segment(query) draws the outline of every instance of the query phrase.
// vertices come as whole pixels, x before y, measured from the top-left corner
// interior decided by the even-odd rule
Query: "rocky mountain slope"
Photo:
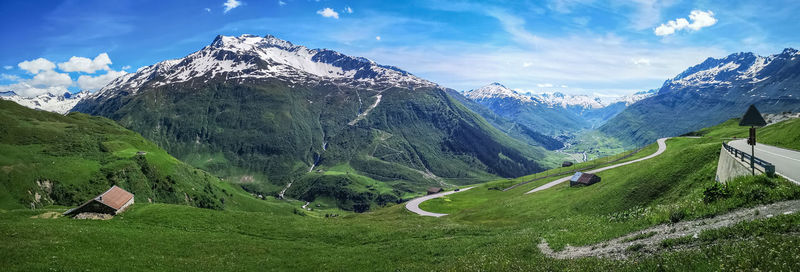
[[[709,58],[702,63],[690,68],[664,83],[656,95],[635,103],[601,127],[601,131],[634,144],[644,144],[661,137],[678,135],[712,125],[734,117],[740,117],[750,104],[755,104],[762,113],[775,113],[800,110],[800,54],[796,49],[787,48],[781,53],[769,56],[759,56],[752,53],[736,53],[720,59]]]
[[[78,104],[74,110],[108,117],[156,142],[178,158],[239,183],[252,192],[312,200],[318,197],[334,198],[342,208],[360,210],[371,205],[398,201],[406,194],[423,190],[428,186],[447,186],[451,183],[476,182],[497,176],[510,177],[538,171],[556,162],[543,160],[551,155],[542,148],[529,146],[513,139],[494,128],[450,96],[444,88],[394,67],[324,49],[309,49],[271,36],[261,37],[245,35],[238,37],[218,36],[210,45],[184,58],[164,61],[119,78]]]

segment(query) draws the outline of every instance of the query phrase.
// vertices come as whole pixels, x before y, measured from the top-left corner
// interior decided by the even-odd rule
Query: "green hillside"
[[[75,110],[115,119],[123,126],[140,133],[181,160],[238,184],[256,194],[276,196],[291,183],[284,193],[287,197],[311,201],[319,197],[334,197],[343,209],[355,210],[387,203],[395,203],[406,196],[421,193],[429,186],[449,187],[458,185],[483,182],[500,177],[515,177],[541,171],[557,165],[562,157],[541,147],[524,144],[499,131],[439,88],[423,88],[411,89],[394,87],[379,91],[330,84],[308,85],[291,85],[279,79],[266,79],[252,83],[230,83],[217,79],[207,82],[197,80],[143,89],[135,95],[115,96],[106,101],[84,101]],[[380,95],[382,101],[362,119],[355,118],[376,102]],[[344,175],[325,175],[325,171],[336,171],[345,168]]]
[[[722,193],[715,193],[713,178],[721,139],[705,137],[700,139],[680,138],[669,140],[667,152],[653,159],[599,173],[603,181],[590,187],[571,188],[564,184],[528,196],[522,193],[558,177],[534,182],[506,192],[492,189],[498,180],[471,190],[423,203],[425,210],[452,213],[442,218],[420,217],[397,205],[363,214],[343,214],[331,218],[329,212],[299,211],[265,203],[261,212],[218,211],[174,205],[137,203],[131,210],[109,221],[31,218],[48,211],[64,211],[60,208],[32,211],[25,209],[0,210],[0,265],[10,271],[59,269],[70,270],[198,270],[231,271],[251,270],[336,271],[557,271],[662,270],[666,271],[751,270],[792,270],[798,262],[796,254],[786,254],[800,249],[800,213],[776,214],[770,218],[699,233],[697,238],[687,237],[662,243],[657,252],[634,252],[636,248],[628,249],[634,257],[626,260],[591,258],[564,260],[549,258],[541,253],[538,245],[544,238],[554,250],[561,250],[568,244],[573,246],[590,245],[658,224],[712,217],[739,208],[789,199],[800,199],[800,187],[778,178],[746,177],[731,181]],[[651,145],[635,156],[644,156],[656,150]],[[707,132],[729,137],[728,133],[711,129]],[[798,123],[786,123],[783,128],[794,128]]]
[[[11,209],[49,206],[53,205],[66,206],[78,205],[106,190],[112,185],[117,185],[135,194],[138,203],[152,202],[182,204],[211,209],[236,208],[246,208],[253,199],[240,190],[223,183],[216,177],[179,161],[148,140],[106,118],[89,116],[75,112],[65,116],[53,113],[28,109],[13,102],[2,100],[0,104],[0,169],[0,208]],[[137,155],[141,151],[146,154]]]

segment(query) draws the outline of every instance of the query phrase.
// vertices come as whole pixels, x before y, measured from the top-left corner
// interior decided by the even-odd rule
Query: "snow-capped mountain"
[[[154,65],[141,68],[134,73],[128,74],[111,82],[97,93],[98,96],[106,95],[109,90],[124,90],[135,93],[144,86],[156,87],[176,83],[180,83],[201,77],[207,80],[219,78],[232,82],[243,82],[256,79],[277,78],[297,84],[313,84],[323,81],[333,81],[340,84],[370,88],[385,88],[391,86],[415,87],[436,86],[434,83],[417,77],[396,67],[377,64],[369,59],[349,56],[328,49],[309,49],[269,35],[262,37],[251,35],[244,35],[237,37],[220,35],[208,46],[183,58],[163,61]]]
[[[751,53],[735,53],[723,58],[709,58],[697,65],[691,67],[671,79],[667,80],[655,95],[632,105],[604,125],[601,130],[618,138],[637,144],[647,144],[660,137],[678,135],[713,125],[734,117],[740,117],[749,105],[755,104],[762,113],[774,113],[800,110],[800,51],[788,47],[780,53],[768,56],[761,56]]]
[[[494,98],[509,98],[521,101],[527,103],[536,103],[539,101],[534,101],[531,97],[519,93],[504,86],[504,85],[495,82],[485,86],[475,89],[464,92],[464,96],[473,100],[489,99]]]
[[[706,59],[703,63],[690,68],[665,83],[672,88],[690,87],[692,86],[696,87],[712,85],[723,85],[732,86],[738,83],[746,83],[751,84],[760,82],[769,79],[776,70],[773,69],[788,61],[796,61],[800,55],[797,49],[787,48],[780,54],[768,56],[760,56],[749,52],[745,52],[733,54],[721,59],[711,58]],[[777,65],[770,65],[777,61]]]
[[[600,96],[580,95],[570,95],[558,92],[550,93],[522,93],[508,88],[498,83],[493,83],[482,87],[464,92],[464,96],[473,101],[484,106],[496,114],[525,126],[529,127],[539,133],[554,136],[569,134],[585,129],[597,127],[623,110],[629,105],[654,94],[654,91],[642,92],[605,101]]]
[[[606,106],[600,97],[585,95],[569,95],[559,92],[554,92],[552,93],[548,93],[528,94],[532,97],[551,107],[560,107],[564,108],[577,107],[583,109],[598,109]]]
[[[3,99],[13,101],[23,106],[34,109],[42,110],[64,114],[68,113],[75,105],[90,94],[87,90],[73,94],[68,92],[61,94],[54,94],[50,93],[44,94],[34,97],[22,97],[13,92],[4,92],[0,97]]]
[[[590,95],[572,95],[559,92],[543,93],[521,93],[508,88],[501,84],[496,82],[482,87],[464,92],[466,97],[476,101],[487,99],[501,99],[508,98],[517,100],[523,103],[529,103],[537,105],[544,105],[550,107],[589,109],[600,109],[620,102],[624,102],[626,106],[655,94],[655,90],[637,92],[637,93],[614,98],[610,100],[604,100],[600,96]]]
[[[481,178],[487,174],[506,177],[518,176],[542,170],[543,158],[552,154],[540,146],[518,144],[505,133],[496,129],[448,95],[448,90],[395,67],[378,64],[365,58],[353,57],[325,49],[311,49],[269,36],[261,37],[245,35],[240,37],[219,36],[209,45],[180,59],[163,61],[119,78],[76,105],[72,110],[107,117],[155,142],[180,159],[203,158],[205,170],[221,175],[231,175],[230,167],[236,167],[238,173],[250,175],[248,189],[258,193],[306,199],[320,196],[341,198],[342,203],[353,203],[352,198],[362,201],[342,208],[363,210],[372,202],[388,203],[399,200],[400,187],[387,194],[364,194],[340,187],[334,192],[327,181],[317,182],[317,177],[302,178],[310,172],[322,171],[336,165],[348,164],[360,174],[398,185],[426,186],[442,178]],[[529,133],[533,142],[548,146],[559,144],[556,140]]]

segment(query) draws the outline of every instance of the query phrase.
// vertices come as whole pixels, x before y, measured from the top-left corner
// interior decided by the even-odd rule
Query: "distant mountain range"
[[[734,117],[741,117],[750,104],[755,104],[762,113],[774,113],[800,110],[800,54],[796,49],[787,48],[781,53],[769,56],[759,56],[752,53],[736,53],[720,59],[709,58],[702,63],[689,68],[672,79],[666,81],[656,95],[642,100],[632,105],[602,126],[601,131],[633,144],[642,145],[661,137],[678,135],[713,125]]]
[[[219,36],[208,46],[183,58],[164,61],[118,78],[77,104],[73,110],[108,117],[154,141],[180,159],[239,183],[252,192],[310,200],[319,197],[333,197],[342,208],[360,211],[372,205],[399,201],[403,193],[423,191],[427,186],[446,186],[488,180],[497,176],[514,177],[539,171],[557,164],[555,153],[516,140],[495,128],[448,94],[449,90],[395,67],[381,65],[367,59],[347,56],[327,49],[309,49],[271,36],[261,37],[246,35],[238,37]]]
[[[654,91],[639,92],[635,94],[618,98],[605,103],[600,97],[584,95],[569,95],[557,92],[533,94],[529,93],[520,93],[510,89],[498,83],[493,83],[486,86],[464,92],[464,96],[488,108],[494,113],[529,127],[535,131],[552,136],[568,134],[599,126],[623,110],[629,105],[654,94]]]
[[[24,97],[18,95],[12,91],[8,91],[0,93],[0,99],[13,101],[21,105],[34,109],[66,114],[81,100],[91,94],[87,91],[83,91],[75,94],[68,92],[61,94],[56,94],[48,93],[33,97]]]

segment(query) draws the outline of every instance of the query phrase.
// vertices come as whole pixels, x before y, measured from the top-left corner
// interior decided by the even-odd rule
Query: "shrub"
[[[703,193],[703,201],[706,203],[711,203],[717,200],[729,197],[730,195],[730,191],[727,186],[717,182],[715,182],[709,187],[707,187]]]
[[[682,220],[686,217],[686,212],[683,210],[681,209],[673,211],[670,215],[670,222],[675,223],[676,223]]]

